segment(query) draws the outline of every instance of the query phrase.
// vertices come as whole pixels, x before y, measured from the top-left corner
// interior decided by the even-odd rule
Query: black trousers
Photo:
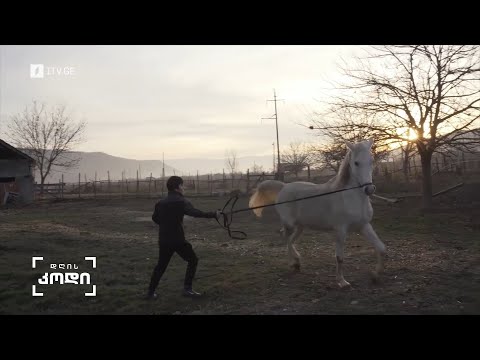
[[[197,269],[198,259],[190,243],[186,242],[176,244],[169,244],[159,243],[159,255],[158,262],[152,274],[149,289],[149,293],[153,293],[155,290],[168,265],[173,254],[176,253],[184,260],[188,263],[185,275],[184,284],[185,288],[191,288],[194,277]]]

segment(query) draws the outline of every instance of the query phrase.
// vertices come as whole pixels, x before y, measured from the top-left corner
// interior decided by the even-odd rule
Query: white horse
[[[375,232],[370,223],[374,215],[369,196],[374,193],[376,187],[372,184],[373,158],[371,152],[373,139],[354,144],[346,141],[347,153],[335,177],[323,184],[316,184],[308,182],[299,182],[285,183],[274,180],[268,180],[261,182],[249,201],[249,206],[253,207],[278,203],[366,184],[371,184],[354,189],[318,197],[281,204],[274,206],[281,219],[282,225],[282,235],[287,238],[288,253],[291,266],[296,270],[300,270],[300,255],[295,247],[294,243],[300,236],[305,228],[320,230],[334,230],[336,234],[336,281],[341,288],[351,285],[344,279],[343,270],[344,246],[347,233],[352,230],[361,232],[364,237],[371,242],[376,251],[378,259],[374,276],[378,277],[383,270],[384,256],[386,248]],[[261,217],[263,208],[253,210],[257,216]]]

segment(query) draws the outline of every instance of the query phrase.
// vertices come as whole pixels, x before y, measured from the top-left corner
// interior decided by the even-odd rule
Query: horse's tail
[[[254,193],[251,197],[249,203],[249,207],[254,207],[272,204],[276,201],[278,194],[282,189],[284,187],[285,183],[275,180],[266,180],[259,184],[259,185]],[[260,208],[252,210],[258,218],[262,216],[263,208]]]

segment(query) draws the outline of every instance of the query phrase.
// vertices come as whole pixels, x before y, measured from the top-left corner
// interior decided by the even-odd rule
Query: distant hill
[[[153,177],[161,177],[163,164],[161,160],[142,160],[128,159],[114,156],[101,152],[71,152],[65,156],[71,159],[81,159],[75,168],[65,169],[56,167],[52,168],[51,174],[46,179],[46,183],[58,182],[63,173],[65,182],[69,183],[74,182],[78,182],[78,174],[81,173],[81,182],[84,182],[86,177],[88,181],[95,178],[95,172],[97,172],[97,180],[107,180],[109,171],[111,180],[121,180],[123,171],[126,178],[136,178],[138,169],[140,178],[144,178],[149,177],[151,172]],[[165,175],[168,176],[180,172],[172,166],[165,164]],[[40,177],[38,170],[34,176],[38,184]]]
[[[85,182],[85,176],[88,181],[95,179],[95,172],[97,172],[97,180],[106,180],[110,171],[110,180],[121,180],[123,171],[127,178],[136,179],[138,169],[139,177],[144,178],[149,177],[151,173],[154,178],[160,178],[162,174],[163,161],[159,160],[137,160],[113,156],[102,152],[72,152],[65,155],[66,158],[73,159],[81,158],[78,164],[75,168],[66,169],[54,167],[46,180],[47,183],[58,182],[63,173],[65,182],[69,183],[78,182],[78,174],[81,173],[81,182]],[[222,173],[223,168],[228,175],[229,171],[225,165],[225,159],[213,159],[192,158],[188,159],[176,159],[166,160],[165,167],[165,176],[178,175],[195,175],[198,169],[199,174]],[[258,166],[263,166],[263,171],[271,171],[273,159],[272,156],[251,156],[238,158],[238,171],[246,172],[248,168],[252,169],[254,164]],[[40,176],[37,170],[35,177],[38,184]],[[27,150],[21,150],[27,152]]]
[[[220,173],[224,170],[228,175],[229,171],[226,165],[224,158],[218,159],[192,158],[188,158],[186,159],[172,159],[168,160],[168,163],[175,168],[178,169],[186,175],[190,174],[195,175],[198,169],[199,174]],[[262,166],[264,171],[271,171],[273,164],[273,157],[268,155],[266,156],[259,156],[239,157],[237,160],[238,164],[238,168],[236,171],[246,172],[248,168],[253,169],[254,164],[258,166]]]

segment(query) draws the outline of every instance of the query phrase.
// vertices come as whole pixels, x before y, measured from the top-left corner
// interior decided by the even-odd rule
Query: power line
[[[277,179],[281,178],[280,177],[280,160],[279,141],[278,122],[277,105],[277,101],[281,101],[284,99],[277,99],[275,89],[273,89],[274,93],[274,99],[272,100],[266,100],[269,101],[273,101],[275,105],[275,113],[272,117],[266,118],[261,118],[264,119],[275,119],[276,128],[277,148]]]

